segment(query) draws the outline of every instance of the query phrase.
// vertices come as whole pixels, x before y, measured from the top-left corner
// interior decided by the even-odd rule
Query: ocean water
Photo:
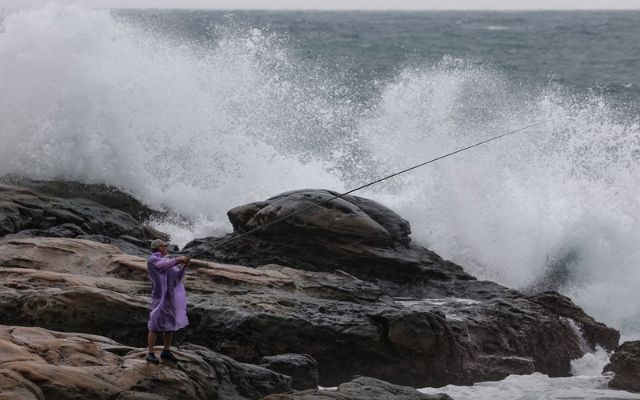
[[[26,10],[0,10],[0,174],[15,173],[38,179],[66,179],[111,184],[152,206],[170,210],[174,217],[154,223],[181,246],[192,238],[231,232],[225,212],[232,207],[296,188],[324,188],[343,191],[476,142],[532,124],[526,131],[460,154],[357,193],[382,202],[410,221],[415,241],[464,266],[471,274],[519,289],[554,288],[568,295],[592,316],[620,330],[624,340],[640,338],[640,184],[640,12],[246,12],[154,10],[96,10],[52,4]],[[585,399],[621,395],[600,393],[607,381],[592,367],[586,376],[578,366],[575,377],[562,382],[536,375],[452,390],[460,397],[503,398],[561,398],[566,385]],[[536,397],[521,388],[543,388],[548,397]],[[606,361],[606,356],[588,355]]]

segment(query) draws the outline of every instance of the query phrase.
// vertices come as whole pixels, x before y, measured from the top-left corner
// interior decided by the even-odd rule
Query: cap
[[[154,250],[158,249],[161,246],[168,246],[169,244],[169,243],[159,239],[156,239],[151,242],[151,249]]]

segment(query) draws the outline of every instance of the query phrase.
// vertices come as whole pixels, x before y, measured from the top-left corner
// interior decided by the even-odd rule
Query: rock
[[[42,180],[34,180],[14,175],[6,175],[0,178],[0,183],[9,186],[24,188],[29,190],[49,197],[53,197],[65,199],[84,199],[101,205],[106,208],[118,210],[128,214],[137,220],[144,220],[154,217],[159,217],[166,214],[146,206],[129,194],[123,192],[112,186],[101,184],[91,184],[69,181],[56,180],[52,181]]]
[[[541,372],[551,376],[570,376],[570,360],[581,357],[585,351],[582,346],[584,342],[575,322],[546,311],[538,305],[522,297],[513,298],[492,296],[487,293],[485,298],[479,295],[469,298],[439,298],[406,300],[401,303],[412,309],[425,311],[436,310],[442,312],[453,333],[455,342],[462,346],[461,370],[456,373],[461,384],[490,380],[499,380],[511,374],[530,374],[534,372]],[[607,340],[600,340],[601,345],[605,345]],[[501,294],[498,290],[492,294]]]
[[[605,367],[603,372],[613,372],[613,378],[609,383],[609,387],[617,389],[621,389],[633,392],[640,392],[640,341],[629,341],[623,343],[615,349],[610,359],[610,363]]]
[[[171,400],[167,397],[159,394],[151,393],[135,392],[129,391],[121,392],[115,400]]]
[[[244,232],[269,223],[292,213],[301,212],[296,215],[257,233],[259,235],[277,232],[282,235],[304,237],[327,236],[333,239],[337,237],[374,245],[387,246],[397,243],[407,245],[410,241],[410,230],[409,223],[387,207],[368,199],[349,195],[328,201],[340,194],[332,191],[308,189],[286,192],[270,198],[263,202],[253,203],[230,210],[228,216],[236,231]],[[314,205],[321,205],[318,207],[310,207]]]
[[[149,290],[146,281],[146,266],[142,259],[122,254],[116,247],[78,239],[48,238],[2,240],[0,251],[0,323],[22,325],[37,325],[57,330],[90,332],[117,337],[131,336],[144,337],[146,333],[146,321],[148,313],[148,300],[141,295]],[[117,279],[121,275],[130,280]],[[117,318],[124,314],[128,318]]]
[[[261,400],[321,400],[325,399],[330,400],[370,400],[374,399],[379,400],[451,400],[451,397],[445,394],[429,395],[420,392],[413,388],[396,385],[376,379],[367,377],[359,377],[349,382],[339,385],[335,391],[331,390],[309,390],[297,392],[289,394],[276,394],[265,397]]]
[[[240,363],[229,357],[217,353],[205,347],[191,344],[183,346],[184,349],[193,352],[206,361],[216,370],[216,375],[221,376],[233,382],[233,386],[229,385],[222,387],[218,394],[222,397],[232,397],[239,394],[247,398],[255,399],[260,398],[272,393],[277,393],[286,392],[290,386],[291,378],[289,377],[264,368],[257,365]]]
[[[198,313],[199,319],[187,331],[188,340],[208,346],[246,362],[259,362],[265,355],[306,352],[318,360],[321,382],[326,385],[333,385],[344,381],[355,374],[369,374],[412,382],[427,380],[442,382],[447,378],[441,374],[425,374],[432,366],[456,363],[455,348],[447,341],[450,333],[442,317],[431,312],[415,313],[399,305],[375,286],[346,274],[340,275],[306,272],[272,265],[259,268],[261,273],[280,274],[289,278],[291,284],[278,286],[255,285],[252,277],[250,284],[227,286],[208,285],[207,295],[198,298],[190,297],[193,301],[192,313]],[[405,315],[410,319],[433,320],[433,324],[427,325],[422,333],[434,337],[433,342],[424,343],[419,335],[408,339],[407,347],[433,346],[422,350],[426,357],[418,357],[409,350],[389,343],[388,332],[384,327]]]
[[[604,324],[596,321],[573,303],[569,298],[554,291],[551,291],[529,296],[527,298],[556,315],[574,321],[587,342],[591,345],[593,351],[593,344],[596,343],[606,349],[611,350],[617,346],[620,338],[619,332],[608,327]]]
[[[308,209],[310,205],[322,203],[338,194],[333,191],[308,189],[283,193],[264,201],[234,208],[227,213],[237,235],[269,223],[293,212],[308,210],[269,227],[228,243],[221,247],[221,243],[229,239],[208,238],[195,240],[185,246],[184,253],[222,262],[253,266],[258,266],[272,263],[306,270],[330,272],[341,270],[363,279],[383,279],[402,284],[425,280],[475,279],[463,271],[461,267],[443,260],[436,254],[418,246],[410,245],[410,228],[408,222],[391,210],[376,202],[355,196],[348,196],[333,200],[319,207]]]
[[[330,386],[345,382],[355,375],[372,376],[399,384],[421,387],[471,383],[491,379],[501,379],[510,374],[538,371],[555,375],[568,375],[570,360],[581,356],[580,337],[567,317],[574,316],[587,325],[591,324],[570,301],[562,301],[563,312],[559,315],[518,293],[490,282],[472,280],[423,282],[424,298],[394,299],[378,286],[342,271],[331,273],[306,271],[275,265],[254,268],[195,260],[186,276],[190,325],[178,334],[178,339],[207,347],[245,362],[258,363],[266,356],[289,353],[307,353],[317,360],[321,385]],[[109,336],[128,345],[137,346],[146,333],[148,294],[145,259],[120,253],[115,247],[85,240],[54,238],[0,240],[0,323],[38,325],[58,330],[87,332]],[[591,346],[600,340],[596,333]]]
[[[554,292],[529,297],[491,282],[475,280],[460,267],[409,241],[409,224],[392,211],[370,200],[349,196],[329,203],[287,224],[219,246],[224,237],[195,240],[184,253],[198,254],[209,261],[194,261],[185,280],[188,292],[190,326],[180,332],[176,340],[210,348],[245,362],[258,363],[266,356],[291,353],[308,354],[317,360],[320,383],[326,387],[344,382],[356,375],[371,376],[399,384],[420,387],[470,383],[537,371],[554,376],[569,375],[570,362],[598,344],[611,350],[617,343],[619,333],[591,319],[568,299]],[[0,323],[16,325],[38,325],[51,329],[106,335],[126,345],[137,346],[146,333],[149,288],[145,258],[122,254],[111,242],[125,251],[146,256],[144,248],[151,234],[128,214],[82,199],[61,199],[14,188],[0,187],[0,228],[12,233],[0,242]],[[334,192],[306,190],[291,192],[232,210],[229,215],[238,233],[278,219],[289,210],[300,210],[331,197]],[[58,238],[28,238],[48,234]],[[75,239],[60,238],[67,235],[77,235]]]
[[[128,278],[135,276],[134,280],[147,281],[146,260],[139,257],[123,254],[120,249],[114,246],[87,240],[78,239],[42,237],[24,239],[0,239],[0,267],[37,269],[45,271],[66,273],[84,276],[103,277],[109,275],[116,277],[122,276]]]
[[[148,253],[148,244],[151,239],[161,237],[161,233],[143,225],[126,212],[111,208],[87,199],[79,198],[66,199],[48,196],[26,189],[0,185],[0,236],[7,238],[54,237],[88,238],[116,245],[130,253],[142,255]]]
[[[26,230],[43,231],[57,227],[64,224],[73,231],[80,230],[89,234],[124,235],[143,236],[142,227],[128,214],[102,206],[84,199],[74,199],[68,200],[41,195],[31,191],[4,186],[0,186],[0,203],[2,212],[1,216],[0,231],[1,235],[14,234]]]
[[[183,251],[209,259],[252,266],[275,263],[298,269],[329,272],[344,271],[366,281],[371,282],[396,299],[406,299],[406,304],[416,312],[439,312],[446,317],[446,325],[453,331],[452,346],[445,346],[460,360],[447,365],[455,365],[457,383],[471,383],[479,380],[500,379],[512,373],[524,374],[537,371],[554,376],[570,375],[570,361],[584,354],[584,343],[592,350],[597,344],[611,350],[619,340],[619,332],[593,320],[567,298],[555,292],[529,296],[491,282],[479,281],[464,272],[461,267],[442,259],[431,251],[412,244],[405,237],[410,231],[406,221],[381,205],[352,196],[330,202],[332,207],[318,207],[268,228],[221,245],[225,241],[235,237],[198,239],[187,245]],[[237,235],[329,198],[336,193],[322,190],[304,190],[284,193],[262,202],[253,203],[230,210],[229,215]],[[381,326],[390,342],[396,347],[405,346],[404,341],[422,328],[417,319],[411,317],[410,325]],[[415,380],[400,381],[378,372],[361,373],[405,384],[418,384]],[[352,226],[345,227],[347,234],[340,234],[344,220],[363,228],[356,235]],[[430,339],[427,335],[420,339],[425,347]],[[387,234],[378,234],[377,227],[382,227]],[[407,347],[418,344],[416,339],[408,342]],[[326,227],[334,223],[341,228],[331,229]],[[369,241],[361,237],[368,235],[374,238]]]
[[[190,326],[180,333],[181,340],[209,347],[243,361],[257,363],[266,355],[307,351],[320,362],[320,375],[324,375],[327,383],[338,383],[353,375],[366,373],[411,382],[446,382],[451,378],[444,373],[425,373],[436,365],[442,366],[441,371],[457,370],[456,346],[451,340],[451,333],[442,316],[432,311],[416,312],[399,305],[377,287],[347,274],[329,274],[300,271],[278,266],[265,266],[258,269],[196,261],[185,282],[188,291]],[[142,274],[146,260],[132,256],[115,257],[115,247],[74,239],[36,239],[0,241],[0,323],[37,325],[59,330],[106,334],[126,344],[135,345],[145,336],[149,287]],[[387,326],[398,327],[398,331],[413,324],[421,327],[422,332],[395,337],[390,341]],[[85,247],[85,258],[75,251]],[[416,349],[424,356],[416,358]]]
[[[260,361],[260,365],[266,368],[282,374],[290,376],[292,379],[291,385],[292,389],[300,390],[311,389],[316,389],[319,383],[318,372],[318,363],[314,358],[306,354],[283,354],[279,355],[263,357]]]
[[[180,361],[176,366],[152,365],[144,361],[145,349],[129,348],[127,355],[122,356],[112,352],[113,347],[120,350],[123,346],[105,337],[74,333],[62,333],[39,328],[0,325],[0,352],[2,359],[0,366],[0,381],[5,389],[0,397],[10,393],[12,399],[90,399],[153,400],[182,398],[195,399],[227,399],[231,400],[254,399],[273,393],[289,391],[289,378],[258,366],[239,363],[229,358],[208,350],[175,349],[174,353]]]
[[[10,369],[4,369],[0,366],[0,400],[46,400],[42,392],[38,386],[23,377],[18,373]]]

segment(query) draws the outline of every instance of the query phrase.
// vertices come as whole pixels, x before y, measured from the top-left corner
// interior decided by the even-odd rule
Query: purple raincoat
[[[168,257],[163,257],[160,252],[154,252],[148,259],[147,266],[148,274],[152,283],[151,308],[148,325],[148,330],[156,332],[163,332],[176,331],[188,325],[187,313],[186,292],[182,280],[186,270],[177,265],[176,260]]]

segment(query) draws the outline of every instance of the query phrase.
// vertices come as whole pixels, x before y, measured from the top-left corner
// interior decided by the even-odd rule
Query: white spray
[[[228,208],[295,188],[314,187],[340,191],[484,139],[539,121],[546,121],[529,132],[453,157],[361,193],[390,206],[411,222],[414,240],[457,262],[477,276],[515,287],[527,287],[538,280],[556,260],[564,260],[565,278],[560,289],[598,319],[621,329],[627,338],[640,334],[639,292],[640,278],[640,191],[637,180],[640,167],[640,131],[637,118],[616,109],[597,95],[577,96],[554,85],[541,89],[515,84],[494,71],[467,65],[464,61],[445,59],[439,65],[404,69],[393,81],[381,83],[381,96],[371,109],[346,101],[335,78],[287,53],[285,40],[259,30],[221,32],[219,41],[203,46],[158,36],[117,21],[108,11],[87,10],[78,7],[51,5],[40,9],[7,14],[0,31],[0,174],[15,173],[41,179],[68,179],[114,185],[154,207],[164,207],[193,220],[193,228],[173,231],[180,241],[230,230],[225,214]]]

